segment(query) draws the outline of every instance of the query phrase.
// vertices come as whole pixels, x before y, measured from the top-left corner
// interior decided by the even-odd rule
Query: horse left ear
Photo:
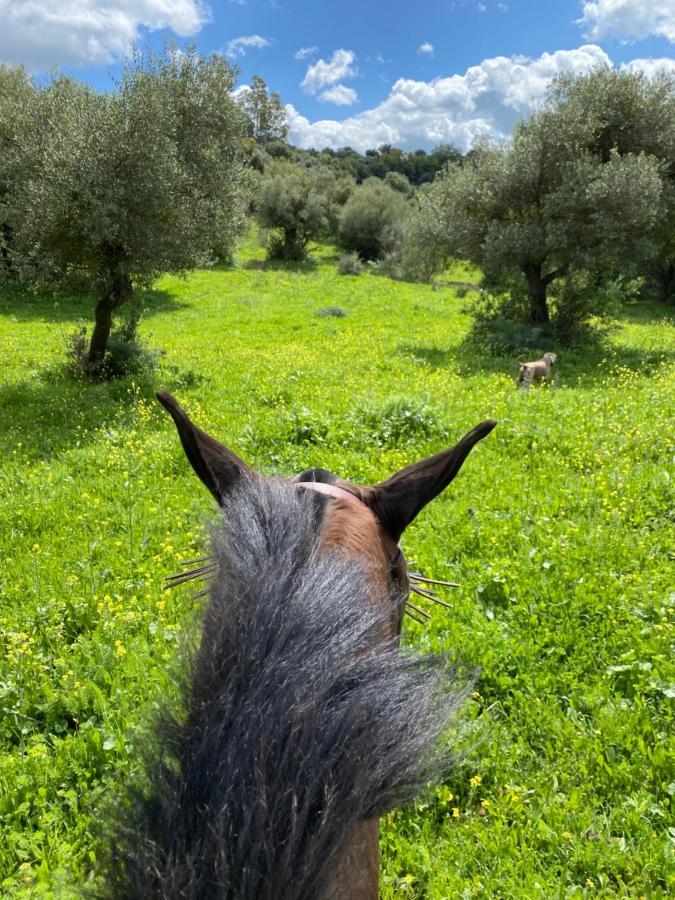
[[[195,425],[172,395],[164,391],[156,391],[156,397],[167,410],[175,422],[180,439],[187,457],[196,473],[215,498],[220,505],[225,496],[242,475],[253,475],[253,470],[234,453]]]
[[[475,444],[490,433],[497,424],[495,420],[486,420],[467,433],[456,445],[438,454],[403,468],[388,479],[369,488],[363,498],[394,540],[398,541],[403,532],[425,506],[446,488],[458,473],[464,461]]]

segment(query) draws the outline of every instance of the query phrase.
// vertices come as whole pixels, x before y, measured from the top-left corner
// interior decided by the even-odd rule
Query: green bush
[[[295,261],[304,260],[308,243],[327,234],[330,229],[330,198],[313,173],[289,165],[276,163],[276,168],[269,167],[273,173],[262,178],[255,216],[261,228],[271,231],[267,246],[269,258]]]
[[[347,315],[346,311],[340,307],[334,306],[318,309],[317,315],[322,318],[326,317],[343,318]]]
[[[393,190],[408,199],[413,196],[414,191],[407,177],[401,173],[393,171],[388,171],[384,179],[384,183]]]
[[[338,273],[341,275],[359,275],[363,269],[363,264],[357,252],[353,251],[341,255],[338,261]]]
[[[343,208],[338,231],[338,244],[344,251],[357,253],[363,260],[376,260],[392,249],[400,238],[402,224],[405,216],[406,202],[402,196],[377,179],[369,179],[353,192]]]

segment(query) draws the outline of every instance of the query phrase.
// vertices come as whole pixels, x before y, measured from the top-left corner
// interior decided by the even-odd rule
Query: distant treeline
[[[266,141],[259,141],[252,154],[252,161],[255,168],[263,172],[268,159],[285,159],[299,166],[310,168],[320,165],[331,168],[336,174],[352,176],[358,184],[370,177],[384,179],[389,172],[395,172],[406,176],[411,185],[416,186],[432,182],[437,174],[450,162],[461,163],[465,158],[461,151],[452,145],[441,143],[430,151],[419,149],[408,152],[385,143],[376,149],[369,149],[363,155],[349,146],[335,150],[328,148],[317,150],[294,147],[282,140],[273,139]]]

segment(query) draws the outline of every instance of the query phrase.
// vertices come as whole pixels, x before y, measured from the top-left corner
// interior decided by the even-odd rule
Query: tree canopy
[[[263,78],[258,75],[254,75],[251,80],[251,85],[240,89],[240,102],[248,120],[248,131],[250,136],[257,141],[264,142],[274,140],[285,142],[288,136],[288,126],[286,120],[286,114],[280,96],[277,92],[269,92],[267,85]]]
[[[23,279],[36,286],[75,285],[98,297],[88,362],[95,368],[103,361],[115,311],[130,298],[135,287],[149,284],[164,272],[182,273],[207,260],[213,247],[231,243],[244,220],[243,188],[247,177],[241,151],[246,121],[232,94],[235,72],[222,56],[202,57],[193,49],[181,54],[169,48],[159,55],[136,53],[125,62],[119,82],[111,93],[101,94],[62,75],[43,85],[29,84],[15,74],[14,101],[25,114],[17,117],[10,136],[13,149],[9,164],[14,176],[5,188],[0,218],[12,239],[4,244],[9,263]]]
[[[664,122],[672,108],[673,82],[601,69],[579,80],[559,79],[552,87],[547,106],[516,126],[512,143],[502,146],[482,146],[461,166],[454,164],[431,186],[426,215],[436,218],[435,232],[451,254],[469,259],[484,270],[486,285],[496,291],[509,291],[512,301],[522,295],[530,322],[543,323],[550,321],[550,292],[555,289],[559,307],[570,295],[569,282],[563,292],[564,280],[573,276],[590,299],[598,286],[619,275],[634,274],[658,253],[658,230],[663,219],[668,173],[664,155],[673,125]],[[621,126],[622,115],[632,115],[635,109],[637,118]]]

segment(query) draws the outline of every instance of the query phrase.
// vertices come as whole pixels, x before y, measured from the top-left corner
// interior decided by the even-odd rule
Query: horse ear
[[[220,505],[224,497],[242,475],[254,474],[249,466],[230,450],[193,424],[188,416],[172,395],[164,391],[156,391],[156,397],[172,416],[186,455],[196,473]]]
[[[403,468],[388,479],[371,487],[364,498],[387,531],[397,542],[405,529],[426,505],[445,489],[458,473],[464,461],[475,444],[490,433],[497,423],[493,420],[486,420],[467,433],[456,445],[440,453]]]

